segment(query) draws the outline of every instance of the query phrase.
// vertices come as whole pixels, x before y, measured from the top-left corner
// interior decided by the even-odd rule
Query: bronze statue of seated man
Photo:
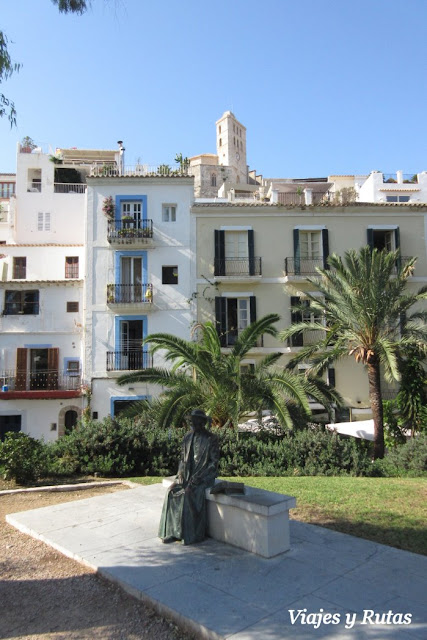
[[[186,434],[183,441],[181,458],[177,474],[165,497],[159,529],[159,536],[164,543],[179,540],[184,544],[192,544],[202,541],[205,537],[207,524],[205,490],[213,486],[217,473],[219,458],[219,444],[216,436],[206,429],[206,425],[210,419],[202,410],[198,409],[191,412],[191,431]]]

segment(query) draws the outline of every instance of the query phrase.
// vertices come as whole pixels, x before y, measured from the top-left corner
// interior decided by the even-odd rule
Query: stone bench
[[[227,495],[222,493],[210,494],[210,490],[206,490],[208,521],[208,535],[216,540],[227,543],[267,558],[275,556],[289,550],[290,546],[289,519],[289,509],[297,507],[295,497],[251,487],[244,486],[245,493]],[[164,486],[170,486],[174,478],[163,479]]]

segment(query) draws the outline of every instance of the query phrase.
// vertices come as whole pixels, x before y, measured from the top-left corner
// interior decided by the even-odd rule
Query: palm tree
[[[343,260],[335,254],[329,256],[329,269],[317,269],[320,278],[307,279],[319,295],[305,294],[315,315],[323,317],[323,321],[310,323],[298,322],[278,335],[284,341],[294,335],[314,330],[321,331],[324,337],[314,344],[304,347],[291,362],[290,366],[303,361],[310,363],[312,371],[317,374],[325,370],[332,362],[350,355],[366,366],[369,384],[369,396],[374,422],[374,458],[381,458],[384,454],[383,417],[380,368],[384,368],[385,379],[389,381],[400,379],[398,363],[399,353],[412,346],[426,353],[426,328],[427,312],[420,310],[408,315],[415,304],[427,298],[427,286],[416,292],[407,290],[407,282],[414,270],[415,258],[409,259],[403,265],[398,251],[389,252],[363,247],[358,253],[354,250],[346,252]]]
[[[226,353],[222,350],[219,336],[214,323],[197,324],[196,328],[200,335],[200,342],[188,341],[170,334],[162,333],[149,335],[144,342],[150,343],[152,352],[162,351],[167,363],[173,363],[171,368],[154,367],[121,376],[118,380],[119,384],[143,382],[159,384],[164,390],[159,398],[150,404],[146,402],[139,405],[141,409],[150,406],[154,408],[159,425],[181,424],[186,415],[195,407],[199,407],[212,417],[214,426],[237,426],[240,420],[254,410],[259,416],[264,408],[271,410],[283,426],[292,427],[294,415],[302,410],[307,418],[310,414],[308,395],[312,396],[330,410],[332,402],[340,401],[337,394],[312,380],[283,369],[274,367],[282,354],[276,353],[267,355],[250,373],[242,371],[242,361],[263,334],[277,335],[275,325],[280,318],[277,314],[269,314],[251,324],[241,332],[230,352]]]

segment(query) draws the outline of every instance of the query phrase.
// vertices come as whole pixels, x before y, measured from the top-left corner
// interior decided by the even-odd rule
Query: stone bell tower
[[[218,164],[232,168],[236,182],[246,183],[247,179],[246,140],[246,127],[239,122],[231,111],[226,111],[216,123],[216,143],[218,159]]]

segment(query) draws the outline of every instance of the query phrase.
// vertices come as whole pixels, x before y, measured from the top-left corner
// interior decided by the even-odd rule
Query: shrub
[[[49,469],[53,475],[68,475],[72,473],[96,473],[120,476],[133,474],[142,475],[170,475],[176,471],[183,434],[183,430],[176,429],[165,431],[146,421],[127,418],[116,419],[108,417],[101,421],[90,421],[80,424],[68,435],[63,436],[50,446],[49,455],[50,462]]]
[[[375,475],[389,477],[416,476],[418,477],[427,475],[427,435],[425,434],[412,438],[406,443],[390,450],[382,460],[376,460],[373,466],[371,475]]]
[[[287,475],[366,475],[370,472],[371,462],[370,445],[363,441],[341,437],[316,425],[316,427],[291,432],[280,436],[266,432],[238,434],[232,430],[217,430],[220,441],[220,475],[282,476]]]
[[[46,445],[42,442],[20,432],[16,433],[7,433],[4,441],[0,446],[0,462],[4,469],[4,478],[7,480],[14,480],[19,484],[29,484],[46,474],[47,467],[47,456]]]

